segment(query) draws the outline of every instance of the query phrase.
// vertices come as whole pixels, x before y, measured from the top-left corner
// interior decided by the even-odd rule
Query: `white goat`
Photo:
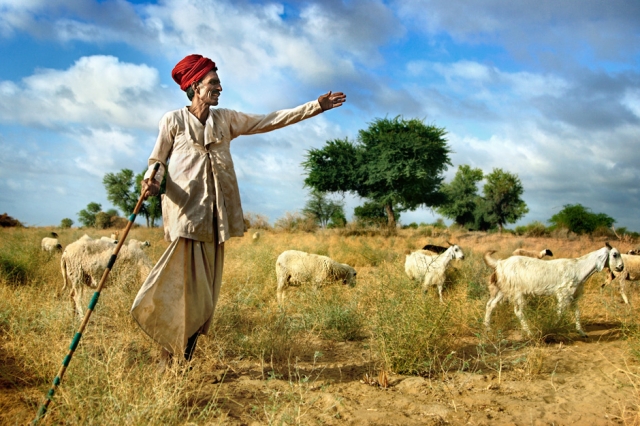
[[[278,303],[282,303],[284,299],[284,292],[287,287],[292,284],[301,284],[306,282],[310,282],[318,286],[327,281],[340,281],[344,284],[355,285],[356,272],[354,268],[346,264],[339,263],[326,256],[318,255],[295,250],[287,250],[280,254],[275,264],[277,279],[277,297]]]
[[[83,237],[67,246],[61,257],[61,268],[63,279],[62,292],[66,289],[68,281],[71,285],[71,296],[75,303],[75,309],[79,316],[83,317],[81,302],[85,284],[90,287],[97,288],[115,248],[113,244],[105,241]],[[151,270],[153,266],[151,259],[138,246],[134,245],[122,245],[113,268],[114,272],[122,268],[131,267],[136,268],[139,281],[144,280]]]
[[[632,281],[640,280],[640,256],[631,254],[621,254],[622,259],[624,266],[623,270],[620,272],[609,269],[607,274],[607,278],[602,287],[612,283],[613,279],[619,278],[620,283],[619,286],[619,290],[623,299],[626,304],[630,304],[625,291],[627,280]]]
[[[504,297],[514,304],[514,311],[521,323],[523,330],[530,335],[530,330],[523,313],[525,302],[524,297],[528,295],[554,295],[557,300],[557,311],[559,315],[569,306],[574,308],[576,329],[581,336],[586,337],[580,322],[580,313],[577,302],[582,295],[585,281],[594,273],[608,267],[613,270],[622,271],[624,266],[621,256],[618,250],[606,243],[606,246],[576,259],[559,259],[544,261],[539,259],[519,256],[513,256],[503,260],[495,260],[490,255],[496,251],[489,251],[484,254],[484,262],[494,270],[489,283],[490,298],[486,305],[484,324],[486,328],[490,330],[490,319],[492,311]]]
[[[44,237],[41,242],[41,249],[50,253],[57,252],[61,252],[62,250],[62,246],[57,238]]]
[[[447,248],[443,253],[436,255],[429,255],[422,251],[416,251],[406,256],[405,265],[405,273],[412,279],[422,281],[423,291],[426,292],[430,286],[437,285],[440,301],[444,303],[442,294],[445,278],[445,272],[447,267],[452,259],[464,259],[464,254],[460,248],[455,244]]]
[[[544,249],[539,252],[532,251],[523,249],[517,249],[513,251],[512,255],[517,256],[523,256],[541,259],[546,256],[548,256],[552,257],[553,253],[548,249]]]

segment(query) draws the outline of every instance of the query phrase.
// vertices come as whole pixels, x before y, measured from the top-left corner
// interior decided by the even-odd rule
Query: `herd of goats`
[[[597,271],[608,270],[605,286],[618,277],[621,296],[626,304],[630,303],[625,291],[626,280],[634,281],[640,279],[640,257],[634,249],[625,254],[605,243],[604,247],[577,258],[543,259],[554,255],[547,248],[537,253],[518,248],[509,258],[497,260],[492,257],[493,251],[486,252],[483,256],[484,262],[493,270],[488,283],[490,297],[486,305],[484,325],[489,330],[492,311],[503,300],[510,301],[525,333],[532,334],[523,312],[526,296],[556,296],[558,315],[568,308],[574,311],[576,331],[582,336],[586,336],[580,322],[580,311],[577,303],[582,295],[585,281]],[[63,290],[70,284],[70,295],[74,302],[76,312],[82,317],[81,299],[85,286],[96,288],[107,266],[118,236],[117,232],[109,237],[94,239],[86,235],[66,247],[62,253],[61,264],[63,279]],[[320,286],[325,282],[336,281],[355,286],[356,270],[349,265],[337,262],[329,257],[295,250],[286,250],[278,256],[275,266],[277,281],[277,302],[283,304],[285,289],[290,285],[310,283]],[[452,244],[447,247],[428,244],[420,250],[406,254],[405,271],[408,277],[421,283],[424,292],[436,285],[441,303],[446,270],[451,261],[464,259],[464,254],[458,245]],[[150,244],[136,240],[131,240],[121,247],[116,264],[120,268],[135,267],[140,281],[147,277],[154,263],[142,249]],[[63,250],[56,236],[53,232],[50,237],[43,238],[41,245],[43,250],[51,252]],[[253,239],[259,239],[259,233],[255,233]]]

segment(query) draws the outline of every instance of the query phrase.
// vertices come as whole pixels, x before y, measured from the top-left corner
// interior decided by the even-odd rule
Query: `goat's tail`
[[[495,250],[490,250],[486,252],[485,252],[483,256],[483,258],[486,264],[493,269],[496,269],[497,265],[497,264],[496,260],[491,257],[491,254],[495,253]]]

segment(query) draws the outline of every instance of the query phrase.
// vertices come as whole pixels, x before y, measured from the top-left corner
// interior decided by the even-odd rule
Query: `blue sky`
[[[77,213],[91,201],[110,209],[102,182],[104,174],[128,168],[138,173],[144,169],[157,135],[157,124],[164,112],[185,106],[188,101],[169,75],[174,64],[187,54],[200,53],[216,61],[223,87],[220,106],[255,114],[299,105],[329,90],[346,92],[349,101],[341,108],[273,133],[236,139],[231,145],[245,211],[266,215],[271,221],[304,207],[309,190],[303,188],[304,172],[300,165],[308,149],[322,147],[328,139],[353,138],[376,117],[418,118],[446,129],[453,165],[444,176],[450,181],[459,165],[467,164],[489,173],[496,167],[519,175],[530,211],[518,224],[547,220],[565,205],[578,203],[615,218],[617,226],[640,231],[640,150],[640,2],[633,0],[532,1],[488,0],[480,2],[456,2],[436,0],[376,1],[298,1],[282,2],[187,0],[132,1],[118,0],[0,0],[0,178],[0,210],[30,226],[58,225],[66,216],[77,222]],[[440,216],[426,208],[402,213],[401,222],[432,222]],[[347,194],[347,216],[363,201]]]

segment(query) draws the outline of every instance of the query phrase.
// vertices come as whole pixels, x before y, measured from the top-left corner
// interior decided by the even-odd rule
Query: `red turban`
[[[193,83],[199,81],[208,73],[216,68],[214,62],[210,59],[197,54],[193,54],[185,57],[174,67],[171,74],[173,79],[180,87],[184,92]]]

